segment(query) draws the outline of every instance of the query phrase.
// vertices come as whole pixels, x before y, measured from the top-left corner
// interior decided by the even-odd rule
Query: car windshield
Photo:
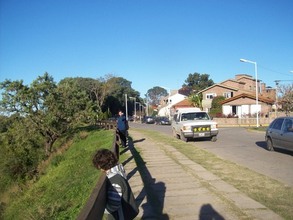
[[[208,120],[210,119],[207,113],[203,112],[199,112],[195,113],[194,112],[192,113],[183,113],[182,116],[182,121],[193,120]]]

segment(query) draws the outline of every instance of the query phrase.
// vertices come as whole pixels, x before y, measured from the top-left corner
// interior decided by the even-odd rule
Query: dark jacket
[[[111,169],[111,171],[107,173],[108,181],[108,196],[106,208],[109,213],[108,219],[115,220],[132,220],[137,216],[139,211],[137,206],[135,200],[133,193],[129,184],[126,178],[123,167],[121,165],[117,165],[116,167]]]
[[[126,127],[126,117],[123,115],[122,115],[118,118],[117,122],[117,126],[118,130],[123,131],[127,130]]]

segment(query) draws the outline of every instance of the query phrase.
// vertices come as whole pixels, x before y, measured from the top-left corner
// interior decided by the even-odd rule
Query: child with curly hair
[[[139,211],[137,206],[135,202],[134,196],[127,180],[124,168],[121,163],[120,165],[117,158],[113,152],[107,149],[99,149],[95,154],[93,158],[93,163],[96,168],[101,170],[105,172],[108,180],[107,187],[107,197],[106,210],[108,213],[108,219],[121,220],[132,220],[137,216]]]

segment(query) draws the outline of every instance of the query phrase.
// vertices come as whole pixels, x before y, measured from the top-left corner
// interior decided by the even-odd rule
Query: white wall
[[[232,114],[232,106],[228,105],[223,105],[222,107],[222,111],[224,115],[227,115]]]
[[[256,105],[240,105],[236,107],[236,113],[239,118],[245,117],[245,115],[249,114],[253,115],[261,111],[261,107],[259,104],[257,108]],[[232,114],[232,106],[228,105],[223,105],[222,107],[222,111],[224,115],[227,115]]]
[[[181,94],[177,94],[179,93],[172,95],[169,97],[168,98],[168,102],[167,106],[161,108],[158,113],[158,116],[163,116],[170,117],[170,110],[172,106],[173,105],[174,105],[180,102],[186,98],[186,96]]]

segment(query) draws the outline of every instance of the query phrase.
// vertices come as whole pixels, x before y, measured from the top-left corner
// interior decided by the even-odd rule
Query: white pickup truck
[[[217,140],[218,131],[217,124],[206,112],[202,111],[198,108],[179,108],[173,117],[172,124],[171,123],[172,128],[173,136],[182,140],[186,142],[190,139],[203,138],[208,138],[214,142]]]

